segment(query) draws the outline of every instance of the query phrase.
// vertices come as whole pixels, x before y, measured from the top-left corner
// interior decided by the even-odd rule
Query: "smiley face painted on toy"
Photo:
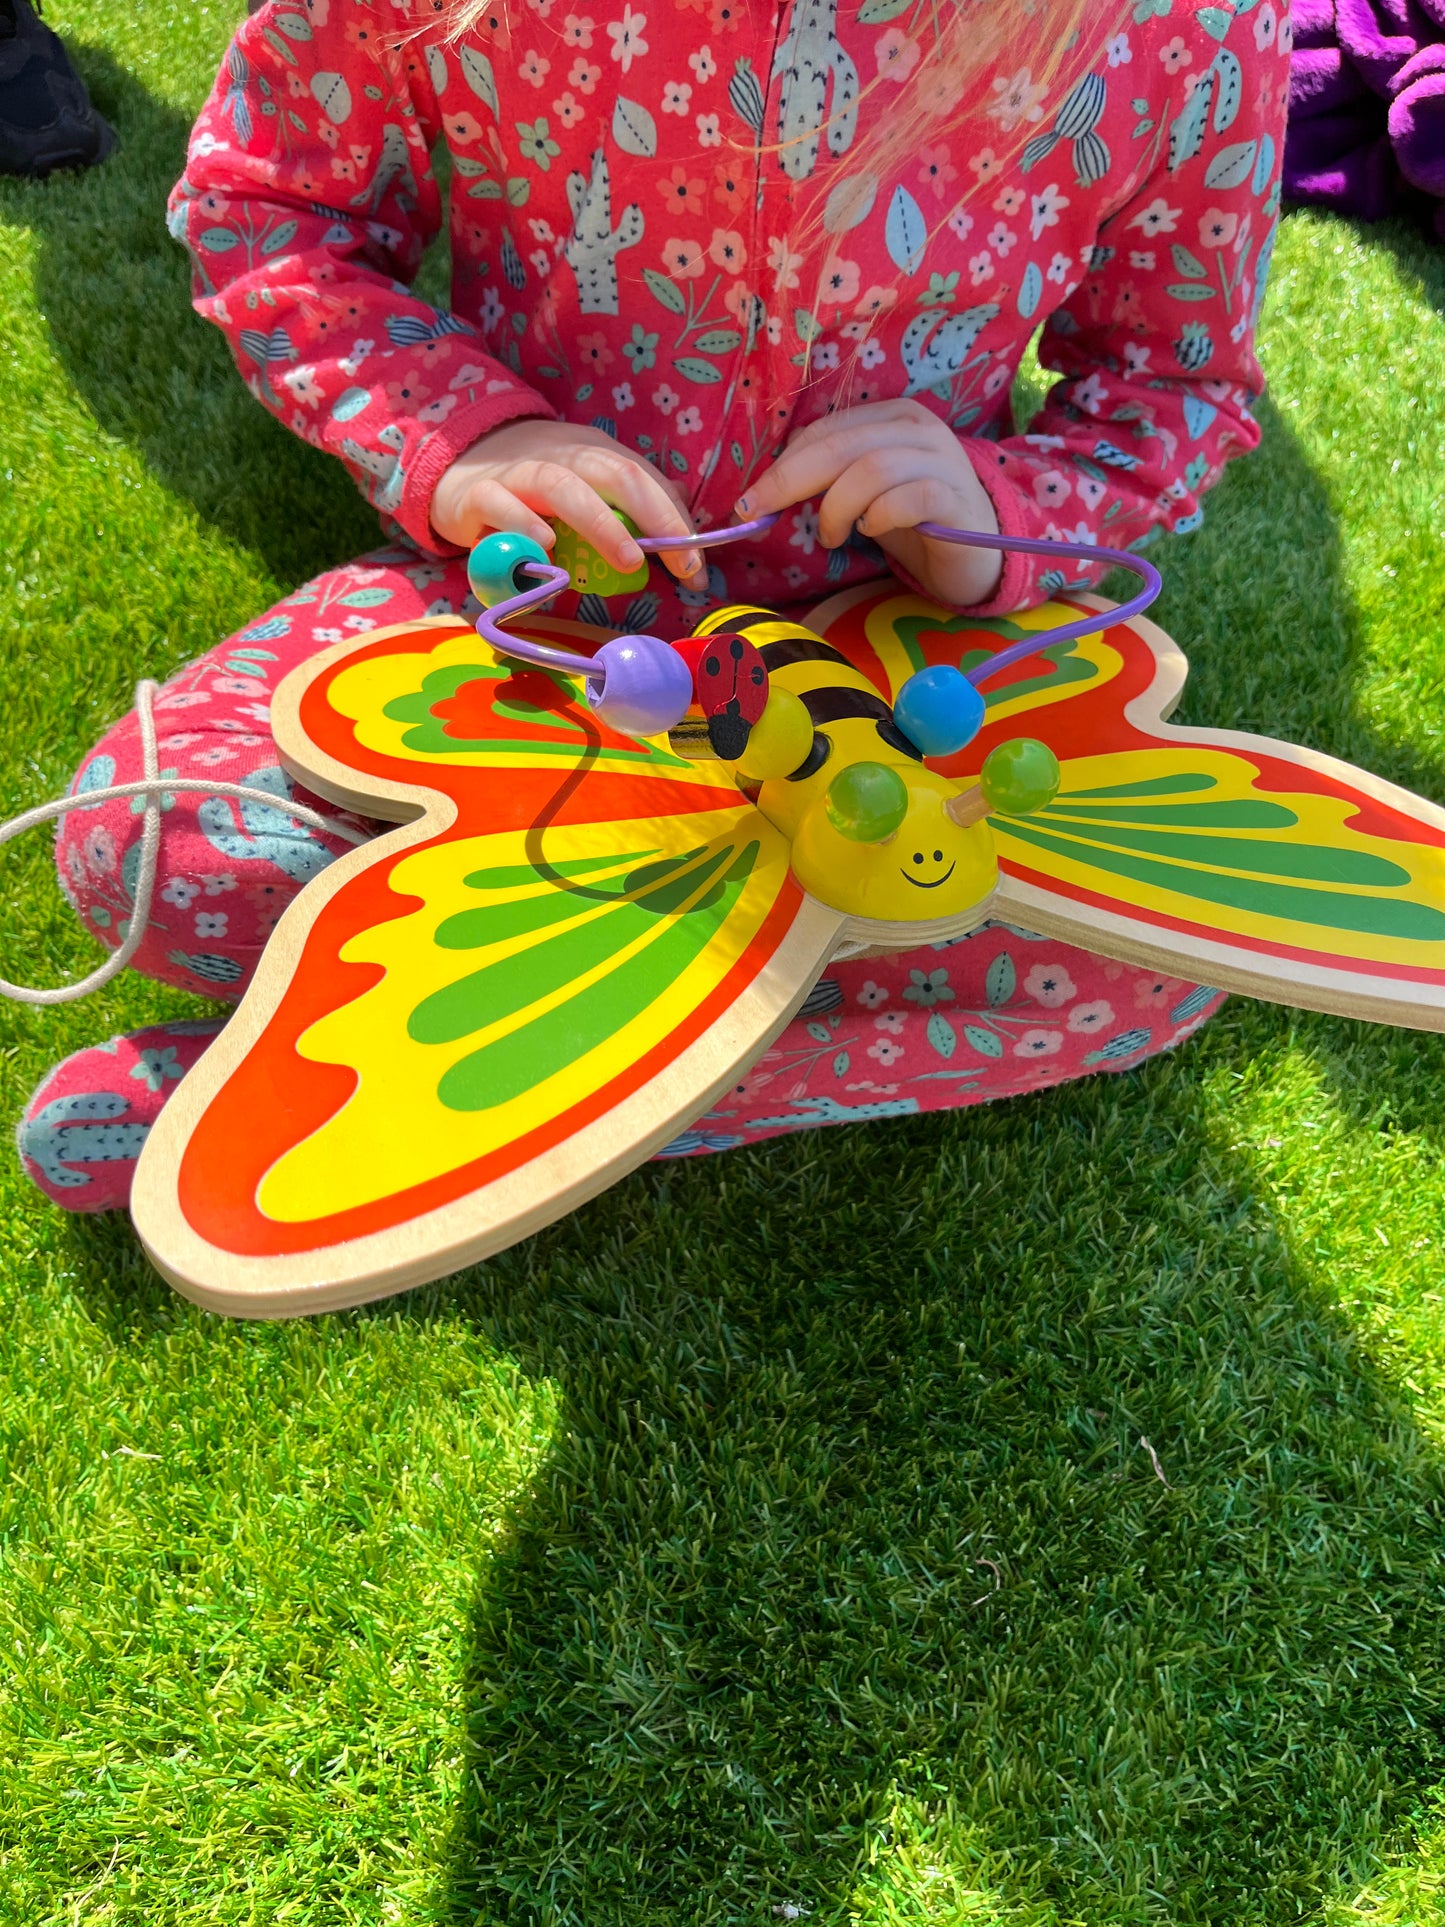
[[[961,786],[926,768],[920,750],[899,726],[893,707],[846,657],[807,628],[760,609],[730,607],[701,624],[699,638],[735,632],[756,649],[769,677],[769,704],[783,703],[807,719],[806,752],[796,757],[797,739],[779,753],[778,763],[796,758],[786,774],[767,774],[757,793],[758,808],[790,840],[794,875],[810,895],[854,918],[909,925],[983,912],[999,878],[992,835],[981,814],[960,822]],[[744,756],[742,774],[765,773]]]

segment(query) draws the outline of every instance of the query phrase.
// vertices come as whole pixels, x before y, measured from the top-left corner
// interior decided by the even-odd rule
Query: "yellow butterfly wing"
[[[416,820],[344,858],[314,882],[285,916],[238,1016],[186,1083],[145,1151],[133,1210],[156,1261],[189,1295],[230,1310],[268,1314],[379,1295],[498,1249],[604,1187],[693,1121],[788,1019],[833,947],[840,919],[806,900],[790,876],[786,841],[740,794],[728,773],[607,732],[566,677],[517,672],[459,624],[390,631],[316,659],[278,699],[278,730],[288,762],[328,795]]]

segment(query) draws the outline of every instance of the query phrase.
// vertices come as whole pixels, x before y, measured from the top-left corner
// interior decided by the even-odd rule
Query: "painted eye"
[[[940,863],[943,859],[943,852],[940,850],[935,850],[934,855],[934,860]]]
[[[751,671],[751,679],[754,686],[761,686],[764,682],[766,673],[762,665],[756,664]]]
[[[916,865],[922,865],[925,859],[924,852],[915,852],[912,859]]]
[[[705,673],[710,676],[717,676],[720,672],[720,661],[715,655],[709,655],[705,660],[703,666]]]
[[[734,638],[731,642],[729,651],[730,655],[735,662],[741,660],[743,655],[743,646],[741,642],[738,638]]]

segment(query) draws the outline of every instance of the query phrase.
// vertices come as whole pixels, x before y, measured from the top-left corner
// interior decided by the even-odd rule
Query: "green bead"
[[[1035,739],[1020,738],[1006,741],[994,749],[983,763],[980,784],[988,809],[1009,815],[1022,815],[1044,808],[1058,793],[1061,783],[1061,771],[1056,757],[1048,747]]]
[[[877,762],[858,762],[841,771],[830,784],[825,797],[826,812],[835,829],[846,838],[862,843],[881,843],[896,832],[908,813],[908,790],[899,771]]]
[[[649,580],[648,564],[645,558],[638,569],[626,574],[619,573],[595,548],[566,523],[553,521],[557,539],[551,560],[569,572],[573,589],[580,594],[590,593],[604,597],[634,592],[647,587]],[[635,537],[640,533],[630,518],[619,512],[617,518],[624,528]]]

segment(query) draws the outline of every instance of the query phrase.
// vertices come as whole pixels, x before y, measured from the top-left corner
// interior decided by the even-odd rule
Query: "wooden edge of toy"
[[[1271,968],[1265,957],[1221,938],[1171,932],[1120,913],[1077,903],[1017,878],[1002,869],[998,899],[1041,935],[1085,947],[1114,959],[1170,974],[1207,979],[1221,990],[1334,1015],[1414,1029],[1445,1032],[1445,985],[1437,990],[1406,979],[1335,968],[1303,959],[1278,960]],[[1127,721],[1148,732],[1160,731],[1164,742],[1228,750],[1245,756],[1258,755],[1320,773],[1445,834],[1445,808],[1342,759],[1308,747],[1246,731],[1174,724],[1171,720],[1188,675],[1188,661],[1175,641],[1147,617],[1134,617],[1129,625],[1152,649],[1160,670],[1152,684],[1124,707]],[[1077,599],[1098,607],[1102,599],[1090,595]]]
[[[1222,728],[1177,724],[1169,720],[1177,701],[1168,710],[1144,708],[1156,691],[1150,688],[1125,707],[1126,719],[1147,729],[1154,720],[1167,725],[1167,741],[1227,749],[1248,756],[1259,752],[1278,762],[1293,763],[1328,776],[1445,834],[1445,807],[1342,758],[1302,745],[1252,732]],[[1157,653],[1171,652],[1184,662],[1182,652],[1164,632],[1146,618],[1135,618],[1131,625],[1148,638]]]
[[[999,905],[1011,919],[1039,935],[1167,975],[1205,982],[1218,989],[1274,1003],[1408,1029],[1445,1032],[1445,987],[1438,993],[1439,1002],[1423,1000],[1420,986],[1394,979],[1332,969],[1303,960],[1290,960],[1288,979],[1251,961],[1251,954],[1222,941],[1181,933],[1177,947],[1168,942],[1170,932],[1139,924],[1123,915],[1074,905],[1031,883],[1005,875],[999,889]]]
[[[248,1319],[281,1319],[349,1308],[435,1280],[503,1250],[586,1202],[625,1176],[706,1111],[793,1018],[835,946],[842,918],[807,896],[788,934],[757,978],[674,1063],[593,1123],[506,1176],[394,1228],[307,1252],[257,1258],[226,1251],[195,1233],[182,1212],[177,1191],[181,1152],[200,1117],[264,1028],[290,981],[290,964],[321,906],[375,848],[372,844],[332,865],[287,910],[265,952],[253,986],[226,1030],[177,1089],[143,1151],[131,1203],[136,1229],[153,1264],[178,1292],[209,1311]],[[396,833],[398,850],[430,833],[430,816]],[[477,1231],[478,1202],[484,1198],[487,1224]]]
[[[336,806],[368,818],[410,823],[425,811],[427,796],[437,803],[444,801],[439,792],[426,790],[422,785],[398,784],[377,776],[363,792],[353,786],[355,771],[320,750],[305,733],[300,716],[302,700],[315,679],[362,648],[420,632],[472,634],[472,626],[457,616],[436,616],[356,634],[303,661],[290,671],[272,695],[271,726],[281,762],[288,774]]]
[[[846,919],[806,895],[784,940],[753,982],[678,1059],[602,1117],[507,1176],[393,1228],[309,1251],[261,1258],[228,1252],[195,1232],[181,1210],[177,1185],[184,1148],[200,1118],[268,1026],[291,984],[294,966],[315,923],[331,899],[383,852],[392,858],[448,829],[456,818],[452,798],[425,785],[375,778],[359,792],[353,770],[330,757],[308,738],[301,719],[301,703],[311,682],[360,648],[423,629],[467,634],[470,626],[448,616],[401,624],[348,639],[311,658],[286,677],[273,700],[273,730],[286,767],[319,794],[366,817],[396,816],[399,827],[343,854],[292,901],[262,955],[253,983],[224,1031],[178,1088],[143,1150],[132,1193],[132,1215],[141,1241],[155,1266],[183,1296],[217,1313],[248,1318],[284,1318],[355,1306],[448,1275],[537,1231],[615,1183],[702,1114],[790,1021],[838,944]],[[477,1230],[478,1199],[486,1197],[486,1229]]]

